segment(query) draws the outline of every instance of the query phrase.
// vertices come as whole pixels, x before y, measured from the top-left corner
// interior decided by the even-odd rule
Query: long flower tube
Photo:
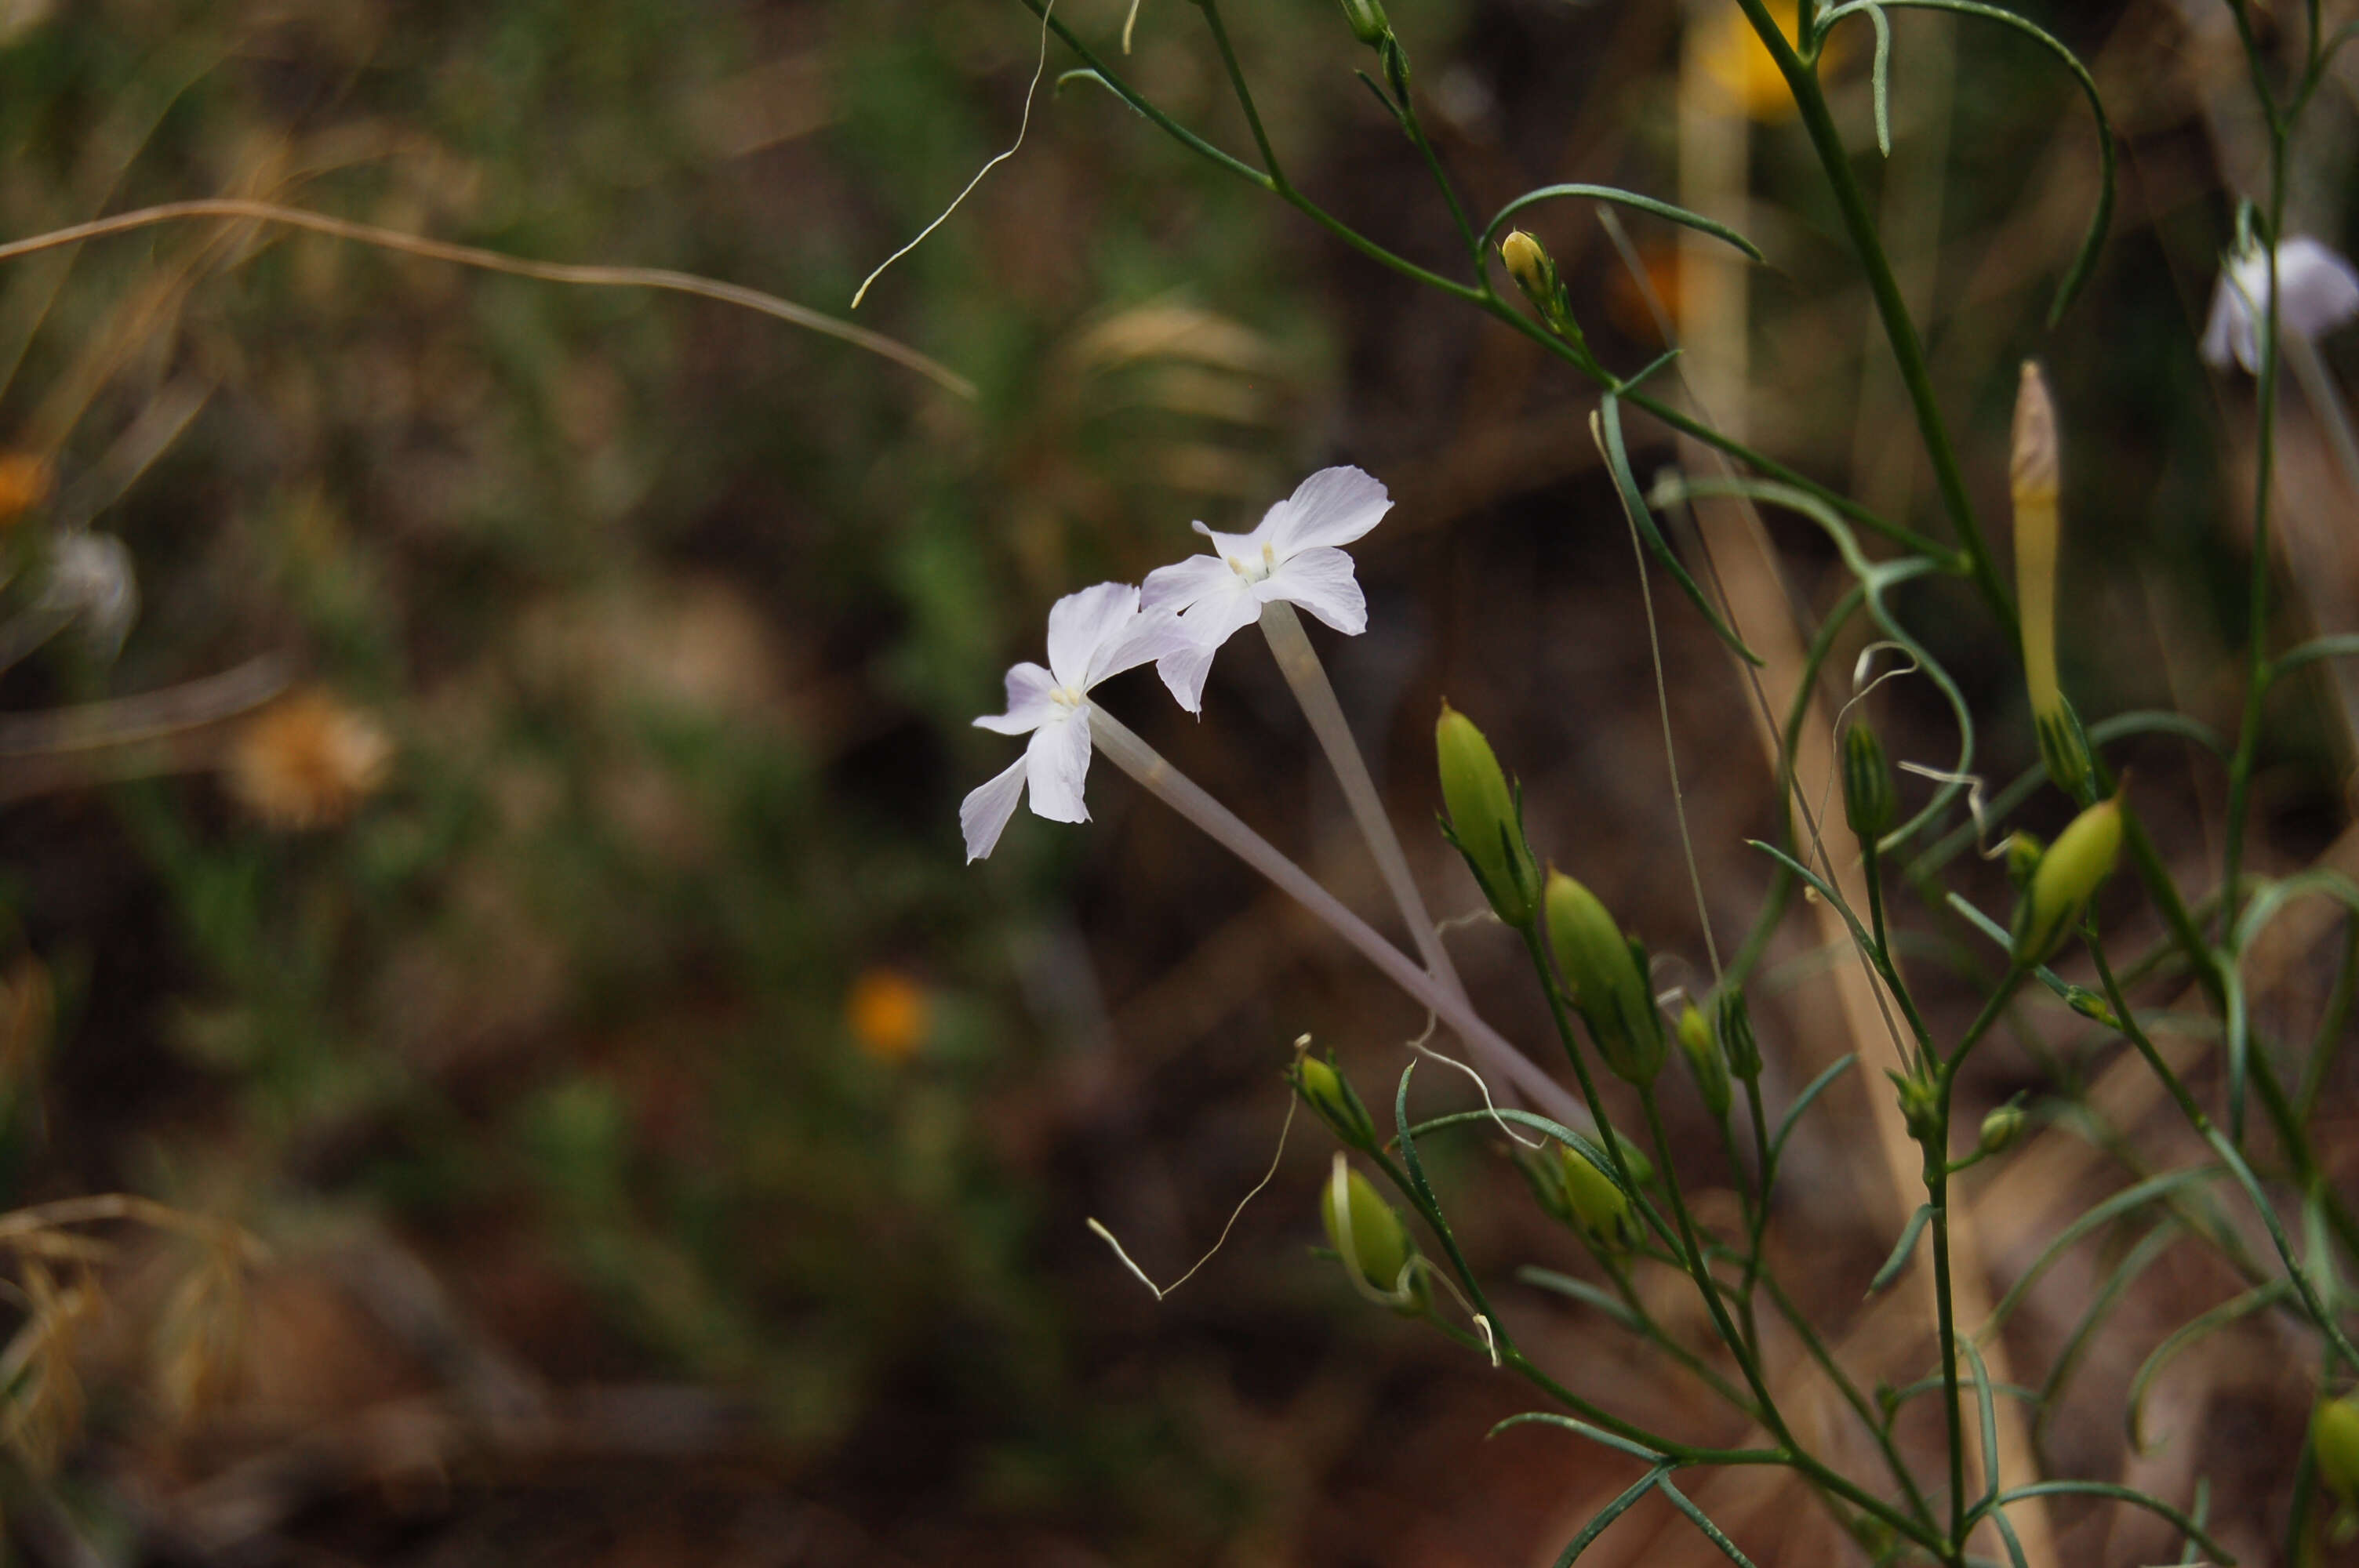
[[[1464,1001],[1465,990],[1419,891],[1403,849],[1326,674],[1292,604],[1275,600],[1262,607],[1258,623],[1313,732],[1326,754],[1350,809],[1430,974],[1448,991]]]
[[[1144,787],[1241,859],[1333,929],[1396,984],[1463,1039],[1484,1075],[1511,1083],[1546,1114],[1576,1130],[1590,1130],[1594,1121],[1575,1098],[1475,1014],[1462,996],[1449,989],[1389,943],[1311,878],[1099,706],[1092,714],[1092,738],[1099,751]]]

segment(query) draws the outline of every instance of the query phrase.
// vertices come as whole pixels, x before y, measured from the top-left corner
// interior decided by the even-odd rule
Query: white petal
[[[1183,610],[1203,597],[1234,582],[1237,575],[1219,556],[1197,555],[1149,572],[1141,588],[1141,611],[1151,612],[1158,609]]]
[[[1258,620],[1261,600],[1245,579],[1232,574],[1230,585],[1204,597],[1180,616],[1179,622],[1194,643],[1207,649],[1217,649],[1240,629]]]
[[[1187,711],[1201,714],[1201,693],[1218,646],[1191,642],[1165,654],[1157,663],[1158,674],[1177,701]]]
[[[1272,544],[1280,561],[1307,547],[1343,546],[1364,536],[1386,514],[1393,504],[1383,483],[1359,469],[1346,466],[1324,469],[1305,479],[1290,498],[1272,508],[1256,532],[1256,542]]]
[[[2233,359],[2252,368],[2257,359],[2256,335],[2246,301],[2238,293],[2232,269],[2224,269],[2217,282],[2208,320],[2201,346],[2201,357],[2215,369],[2225,369]]]
[[[1302,609],[1338,632],[1356,636],[1366,630],[1365,600],[1355,579],[1352,557],[1339,548],[1321,546],[1304,550],[1286,560],[1256,589],[1263,600],[1283,600]]]
[[[1191,647],[1196,640],[1170,609],[1162,609],[1137,614],[1120,636],[1101,651],[1085,677],[1090,687],[1140,665],[1158,660],[1172,652]]]
[[[1006,711],[1004,715],[979,717],[973,721],[976,727],[1011,735],[1031,732],[1053,715],[1056,708],[1048,696],[1056,685],[1049,672],[1035,663],[1024,662],[1012,666],[1006,675]]]
[[[2354,273],[2352,264],[2315,239],[2298,235],[2278,248],[2278,276],[2283,291],[2280,319],[2285,330],[2313,339],[2332,331],[2359,314],[2359,273]]]
[[[990,855],[1013,814],[1021,795],[1029,758],[1021,756],[1006,769],[970,793],[962,801],[960,818],[966,847],[968,863]]]
[[[1083,785],[1092,752],[1087,707],[1072,709],[1070,717],[1043,725],[1033,733],[1027,753],[1029,806],[1036,815],[1052,820],[1073,823],[1090,820],[1083,797]]]
[[[1087,687],[1090,666],[1103,648],[1125,633],[1138,608],[1139,589],[1125,583],[1102,583],[1060,599],[1050,609],[1048,630],[1048,663],[1058,685],[1080,690]]]

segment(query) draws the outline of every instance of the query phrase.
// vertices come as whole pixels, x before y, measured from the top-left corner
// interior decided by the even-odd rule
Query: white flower
[[[2278,316],[2284,331],[2308,340],[2322,336],[2359,315],[2359,274],[2348,261],[2312,237],[2296,236],[2278,246],[2277,265],[2284,293]],[[2201,347],[2202,356],[2216,368],[2225,368],[2232,355],[2247,372],[2257,372],[2260,363],[2259,331],[2268,303],[2269,281],[2267,252],[2257,247],[2231,260],[2219,277]]]
[[[1148,611],[1175,610],[1190,642],[1158,659],[1158,673],[1184,708],[1196,712],[1213,654],[1234,632],[1257,620],[1265,604],[1279,600],[1298,606],[1341,633],[1355,636],[1366,628],[1365,604],[1349,557],[1340,546],[1363,537],[1392,506],[1385,485],[1356,467],[1333,467],[1311,474],[1288,498],[1271,506],[1250,535],[1217,534],[1199,521],[1192,525],[1212,542],[1215,555],[1197,556],[1148,575],[1141,601]]]
[[[1089,820],[1082,788],[1092,752],[1089,690],[1102,681],[1184,646],[1186,638],[1168,611],[1141,613],[1139,589],[1109,581],[1062,598],[1050,610],[1048,627],[1048,668],[1025,661],[1006,673],[1006,713],[977,718],[974,725],[1007,735],[1030,734],[1025,756],[963,798],[960,814],[970,862],[991,854],[1027,784],[1032,810],[1041,817],[1067,823]]]

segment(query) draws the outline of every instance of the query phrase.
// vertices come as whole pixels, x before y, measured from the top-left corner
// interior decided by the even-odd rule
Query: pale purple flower
[[[2278,317],[2286,333],[2314,341],[2359,315],[2359,271],[2347,260],[2314,238],[2298,235],[2277,247],[2277,272],[2284,291]],[[2259,339],[2268,303],[2269,281],[2267,251],[2257,247],[2232,259],[2220,274],[2201,348],[2202,356],[2216,368],[2225,368],[2232,357],[2248,372],[2257,372],[2260,363]]]
[[[1385,485],[1356,467],[1332,467],[1310,475],[1288,498],[1271,506],[1249,535],[1218,534],[1198,521],[1192,526],[1212,542],[1214,555],[1196,556],[1148,574],[1141,600],[1148,611],[1173,610],[1190,642],[1158,658],[1158,673],[1183,708],[1197,712],[1213,654],[1233,633],[1257,620],[1265,604],[1278,600],[1293,604],[1344,634],[1357,635],[1366,628],[1366,607],[1349,556],[1340,546],[1363,537],[1392,506]]]
[[[960,815],[970,862],[991,854],[1027,786],[1031,809],[1041,817],[1064,822],[1087,821],[1083,784],[1092,752],[1089,691],[1104,679],[1185,647],[1187,641],[1169,611],[1141,612],[1139,589],[1109,581],[1062,598],[1050,610],[1048,625],[1048,667],[1025,661],[1006,673],[1006,713],[975,719],[975,726],[1008,735],[1031,735],[1024,757],[963,798]]]

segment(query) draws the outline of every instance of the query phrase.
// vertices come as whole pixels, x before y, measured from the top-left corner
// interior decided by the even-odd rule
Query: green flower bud
[[[1566,1202],[1579,1228],[1600,1251],[1614,1255],[1626,1250],[1637,1238],[1638,1233],[1629,1197],[1609,1176],[1575,1148],[1562,1147],[1560,1151]]]
[[[1905,1124],[1911,1137],[1921,1141],[1939,1133],[1940,1129],[1937,1090],[1934,1085],[1919,1077],[1887,1069],[1886,1076],[1895,1087]]]
[[[1397,1212],[1386,1203],[1372,1184],[1345,1163],[1342,1155],[1336,1155],[1331,1180],[1322,1186],[1321,1200],[1322,1224],[1332,1244],[1371,1288],[1389,1297],[1404,1290],[1402,1272],[1417,1251]]]
[[[1348,1145],[1364,1150],[1373,1147],[1375,1141],[1374,1124],[1363,1102],[1332,1062],[1332,1054],[1323,1062],[1306,1054],[1299,1056],[1287,1076],[1303,1101]]]
[[[2310,1430],[2313,1450],[2321,1476],[2334,1493],[2347,1504],[2359,1498],[2359,1395],[2346,1395],[2338,1399],[2321,1401],[2314,1411]]]
[[[2017,830],[2008,838],[2005,849],[2009,880],[2020,891],[2027,890],[2045,853],[2045,845],[2037,836],[2024,830]]]
[[[1878,737],[1866,723],[1853,723],[1843,733],[1842,752],[1842,782],[1847,824],[1864,845],[1873,846],[1890,828],[1897,810],[1892,774]]]
[[[1715,1015],[1716,1032],[1731,1074],[1737,1079],[1750,1083],[1759,1078],[1763,1065],[1750,1020],[1749,1009],[1741,991],[1730,989],[1718,996]]]
[[[2001,1153],[2017,1141],[2026,1123],[2025,1114],[2019,1107],[2011,1102],[1994,1108],[1982,1120],[1979,1134],[1979,1148],[1984,1155],[1992,1156]]]
[[[2053,954],[2080,920],[2092,895],[2114,869],[2123,838],[2122,813],[2118,796],[2084,810],[2069,825],[2041,858],[2017,913],[2013,952],[2018,964],[2040,963]]]
[[[1585,341],[1572,315],[1569,297],[1554,261],[1544,246],[1528,232],[1516,229],[1499,244],[1502,261],[1511,277],[1545,323],[1557,334],[1578,346]]]
[[[1342,8],[1350,28],[1357,41],[1371,48],[1380,47],[1391,35],[1389,21],[1379,0],[1341,0]]]
[[[1524,838],[1517,802],[1488,741],[1472,722],[1444,702],[1436,729],[1437,757],[1450,838],[1465,858],[1495,913],[1509,926],[1519,929],[1530,925],[1541,883],[1538,866]]]
[[[1678,1022],[1678,1038],[1706,1108],[1718,1119],[1728,1116],[1732,1098],[1729,1070],[1709,1024],[1701,1011],[1691,1004],[1683,1009]]]
[[[1650,1084],[1659,1069],[1665,1047],[1661,1026],[1642,962],[1601,903],[1583,886],[1564,872],[1550,871],[1545,894],[1548,935],[1559,967],[1602,1057],[1616,1075],[1638,1086]]]

